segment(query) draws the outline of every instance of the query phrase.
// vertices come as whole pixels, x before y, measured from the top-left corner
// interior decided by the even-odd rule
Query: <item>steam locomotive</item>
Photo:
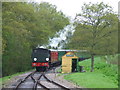
[[[46,69],[49,68],[50,62],[50,51],[47,49],[39,48],[35,48],[37,49],[33,49],[32,56],[32,67],[36,67],[36,71],[38,71],[42,69]]]
[[[61,64],[62,56],[67,52],[65,51],[59,51],[59,52],[56,50],[52,50],[41,48],[35,48],[34,50],[33,48],[32,57],[32,67],[36,67],[36,71],[40,71],[40,70],[44,71],[50,68],[50,67],[54,67],[60,65]]]

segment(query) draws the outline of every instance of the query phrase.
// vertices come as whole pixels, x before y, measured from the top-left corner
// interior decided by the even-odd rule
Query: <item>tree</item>
[[[68,46],[69,47],[77,49],[84,49],[88,50],[91,54],[91,72],[94,71],[94,56],[97,55],[101,55],[112,54],[117,53],[117,33],[118,27],[117,25],[118,19],[117,15],[113,12],[111,7],[107,5],[106,5],[102,2],[100,3],[94,4],[90,3],[88,4],[84,4],[82,8],[82,13],[76,15],[76,19],[75,17],[76,22],[74,23],[76,26],[76,30],[71,40],[71,41]]]
[[[54,36],[56,32],[57,32],[67,25],[69,24],[69,19],[66,17],[65,16],[61,11],[57,11],[57,7],[54,5],[50,4],[46,2],[45,2],[38,4],[34,4],[35,12],[36,20],[35,18],[35,23],[37,27],[35,27],[35,29],[30,31],[33,33],[32,40],[33,46],[36,47],[39,43],[39,45],[48,44],[48,40],[49,38]]]
[[[23,71],[31,69],[31,53],[33,48],[37,47],[37,45],[41,45],[48,44],[49,37],[53,37],[55,33],[68,24],[69,24],[69,20],[62,12],[58,11],[57,11],[55,6],[48,3],[34,4],[36,3],[10,2],[3,2],[2,5],[2,36],[1,40],[3,41],[3,46],[2,53],[3,57],[2,58],[3,76],[9,75],[14,73]],[[11,66],[13,67],[10,67]]]

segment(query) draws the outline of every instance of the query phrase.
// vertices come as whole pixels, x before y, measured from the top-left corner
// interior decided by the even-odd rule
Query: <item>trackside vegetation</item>
[[[102,2],[100,3],[92,4],[91,2],[83,5],[80,12],[77,13],[73,24],[75,27],[75,31],[73,35],[69,37],[68,43],[66,43],[64,47],[65,49],[78,50],[87,50],[89,53],[91,58],[86,60],[82,61],[79,62],[79,66],[84,66],[84,68],[83,69],[87,72],[78,72],[67,74],[65,74],[64,78],[84,88],[118,88],[118,79],[120,79],[120,75],[118,78],[118,58],[120,54],[118,54],[118,27],[120,23],[118,16],[113,10],[112,7]],[[57,11],[57,7],[54,5],[44,2],[40,3],[40,4],[32,2],[2,2],[2,38],[0,37],[2,41],[2,72],[3,78],[0,78],[0,83],[1,85],[1,81],[6,82],[12,77],[23,73],[24,72],[32,69],[31,62],[31,55],[32,49],[38,46],[48,45],[49,41],[48,43],[49,38],[53,38],[55,34],[65,27],[70,24],[70,19],[64,15],[62,11]],[[61,72],[60,68],[57,72]]]
[[[16,76],[29,72],[34,70],[30,70],[28,71],[22,72],[18,72],[18,73],[7,76],[6,76],[2,78],[0,78],[0,85],[4,86],[4,84],[5,84],[10,80]]]
[[[14,74],[18,72],[23,72],[31,69],[32,68],[31,63],[31,55],[32,49],[38,46],[38,45],[40,46],[46,44],[47,46],[49,38],[52,38],[55,34],[57,32],[64,28],[65,26],[69,24],[69,18],[66,17],[61,11],[57,11],[57,7],[54,5],[50,4],[46,2],[43,2],[39,4],[38,3],[18,2],[2,2],[2,75],[4,76],[8,76]]]
[[[71,81],[76,84],[84,88],[118,88],[118,68],[117,64],[109,64],[109,62],[106,62],[104,59],[106,58],[103,56],[101,57],[95,57],[94,70],[95,70],[94,72],[90,72],[90,64],[91,66],[90,61],[91,63],[90,59],[83,61],[79,62],[80,67],[81,66],[84,66],[84,70],[86,70],[86,72],[76,73],[70,74],[65,76],[64,78]]]
[[[96,72],[98,73],[94,72],[93,73],[91,72],[88,72],[84,73],[78,73],[67,75],[66,74],[65,79],[69,80],[76,84],[77,85],[81,86],[79,87],[88,88],[118,88],[118,87],[111,79],[104,75],[105,74],[100,73]]]
[[[86,2],[83,6],[82,5],[81,12],[76,15],[74,25],[76,25],[75,31],[74,34],[69,41],[69,43],[67,43],[66,48],[72,49],[83,50],[87,50],[91,56],[90,55],[91,58],[87,60],[79,62],[80,67],[81,66],[84,66],[84,70],[86,70],[86,72],[79,73],[75,73],[64,76],[66,77],[64,78],[73,82],[82,87],[82,86],[86,88],[117,88],[118,86],[118,64],[119,66],[118,59],[118,55],[119,57],[118,50],[118,23],[120,23],[120,19],[119,21],[118,16],[113,10],[112,7],[107,4],[102,3],[104,2],[97,3],[93,3],[89,2],[87,5]]]
[[[118,15],[113,11],[112,7],[108,5],[103,3],[103,2],[94,4],[90,2],[89,4],[85,4],[82,6],[82,10],[81,13],[77,14],[75,20],[76,18],[76,22],[74,23],[76,26],[74,34],[71,38],[70,42],[69,42],[67,47],[71,49],[86,50],[88,50],[90,52],[91,58],[91,72],[94,71],[94,57],[98,55],[113,55],[118,53],[118,21],[119,23]]]

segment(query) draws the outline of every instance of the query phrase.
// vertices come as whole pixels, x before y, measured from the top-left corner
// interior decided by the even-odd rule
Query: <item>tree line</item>
[[[70,24],[68,17],[65,16],[62,11],[57,11],[57,7],[48,3],[44,2],[39,4],[33,3],[29,3],[21,2],[23,3],[13,2],[3,2],[2,5],[2,43],[3,41],[2,48],[2,56],[3,56],[2,60],[2,64],[3,76],[9,75],[18,72],[20,72],[31,69],[31,55],[32,49],[36,47],[38,44],[41,45],[48,44],[48,41],[50,37],[52,38],[55,34],[57,32],[62,29],[69,24]],[[72,37],[71,35],[68,42],[64,48],[69,49],[88,50],[91,55],[92,59],[91,60],[91,71],[94,71],[94,56],[99,55],[113,55],[117,53],[118,53],[118,23],[120,23],[118,19],[118,15],[117,14],[113,12],[112,7],[102,2],[101,3],[91,4],[93,3],[85,4],[82,7],[82,12],[77,14],[74,20],[75,20],[74,24],[76,28],[74,33]]]
[[[35,3],[19,2],[2,2],[2,68],[3,76],[14,74],[14,73],[19,72],[25,71],[31,69],[31,55],[32,49],[36,47],[39,43],[39,45],[47,44],[50,37],[53,37],[55,33],[62,29],[67,25],[69,24],[69,20],[61,11],[57,11],[57,7],[54,5],[44,2],[43,2],[39,4]]]
[[[82,7],[82,11],[76,15],[74,24],[76,27],[76,31],[75,31],[73,36],[72,37],[69,41],[69,42],[66,46],[66,48],[82,50],[88,50],[88,51],[91,55],[91,72],[94,71],[94,56],[99,55],[114,55],[118,53],[118,24],[119,20],[118,19],[118,15],[114,12],[113,11],[112,7],[102,2],[101,3],[91,4],[93,3],[85,4]]]

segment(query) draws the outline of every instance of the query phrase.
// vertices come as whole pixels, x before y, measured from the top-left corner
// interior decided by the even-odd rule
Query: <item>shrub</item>
[[[104,57],[100,58],[101,57],[97,57],[95,58],[94,67],[94,71],[96,72],[100,72],[107,76],[108,76],[113,80],[114,80],[115,83],[118,83],[118,66],[114,64],[110,64],[106,63],[105,59],[103,60]],[[80,66],[84,66],[84,68],[86,71],[90,71],[91,67],[90,69],[91,63],[91,59],[90,59],[80,62],[79,63]]]

